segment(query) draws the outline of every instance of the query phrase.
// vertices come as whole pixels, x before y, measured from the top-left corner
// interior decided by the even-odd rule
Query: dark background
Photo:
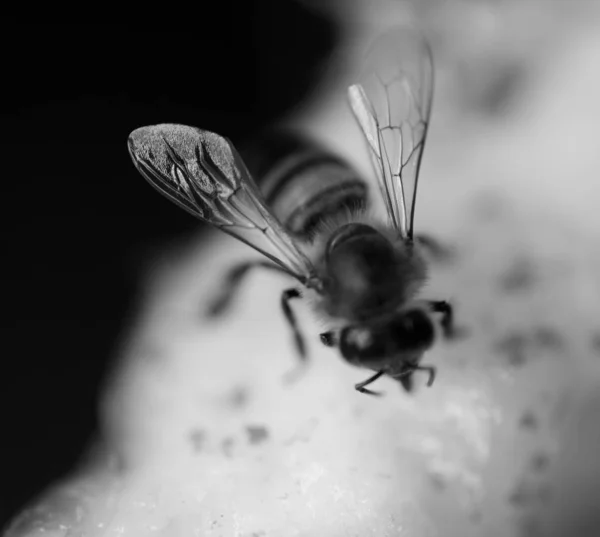
[[[131,164],[125,143],[130,132],[138,126],[166,122],[191,124],[227,135],[237,146],[302,99],[331,51],[337,34],[331,24],[289,0],[257,0],[221,3],[199,14],[162,12],[156,19],[118,16],[119,24],[4,21],[1,111],[2,131],[2,270],[4,326],[0,398],[0,528],[41,489],[70,470],[97,427],[96,401],[120,332],[125,329],[135,301],[137,277],[151,253],[189,239],[200,224],[149,187]]]

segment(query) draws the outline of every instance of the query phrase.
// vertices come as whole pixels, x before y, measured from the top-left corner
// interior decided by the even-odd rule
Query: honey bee
[[[346,162],[309,144],[303,146],[303,151],[279,160],[276,169],[261,177],[261,189],[254,181],[244,161],[231,142],[218,134],[185,125],[164,124],[139,128],[132,132],[127,143],[136,168],[157,190],[197,218],[237,238],[263,254],[266,259],[245,263],[231,269],[226,277],[221,295],[210,306],[212,316],[226,311],[237,288],[251,269],[258,267],[279,271],[294,278],[302,285],[282,291],[281,307],[292,329],[300,358],[306,362],[307,349],[290,302],[304,296],[330,327],[319,336],[324,345],[337,348],[348,363],[376,372],[354,388],[363,394],[380,395],[366,387],[385,374],[398,381],[409,392],[415,370],[428,373],[427,385],[431,387],[437,370],[420,362],[425,352],[433,346],[438,330],[448,339],[454,335],[452,307],[447,301],[416,298],[427,278],[427,250],[436,255],[442,249],[435,240],[414,235],[414,217],[420,164],[428,130],[433,91],[433,66],[430,48],[422,36],[401,28],[381,36],[372,47],[362,76],[347,89],[351,109],[365,138],[385,208],[385,215],[374,212],[366,183]]]

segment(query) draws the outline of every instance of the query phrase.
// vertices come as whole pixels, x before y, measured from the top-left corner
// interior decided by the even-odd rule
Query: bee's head
[[[398,265],[397,255],[393,246],[387,238],[371,226],[359,222],[341,226],[330,238],[326,246],[326,258],[329,292],[341,306],[366,312],[370,310],[380,308],[393,297],[390,288],[396,286],[398,281],[397,269]]]

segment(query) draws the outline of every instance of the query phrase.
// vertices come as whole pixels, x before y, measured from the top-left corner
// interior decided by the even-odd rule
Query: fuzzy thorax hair
[[[404,307],[413,300],[427,279],[427,266],[418,246],[402,237],[399,230],[386,223],[369,211],[349,209],[321,222],[310,243],[305,243],[305,252],[314,264],[317,275],[325,284],[326,291],[322,294],[311,290],[305,295],[320,319],[331,328],[347,325],[350,322],[365,322],[390,314]],[[398,275],[392,282],[388,281],[384,287],[374,285],[373,293],[383,294],[390,299],[389,303],[379,309],[367,310],[358,304],[354,307],[344,299],[327,290],[332,277],[331,270],[327,263],[326,256],[327,245],[334,234],[342,227],[349,224],[365,224],[379,232],[392,245],[394,261],[389,273]]]

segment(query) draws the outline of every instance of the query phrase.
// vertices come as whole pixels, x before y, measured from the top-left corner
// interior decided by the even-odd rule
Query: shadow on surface
[[[4,305],[8,352],[4,354],[0,405],[3,437],[0,465],[0,527],[40,490],[70,470],[95,430],[98,392],[119,334],[128,328],[127,318],[133,314],[138,276],[150,257],[165,248],[190,241],[200,224],[148,187],[130,162],[126,144],[128,133],[138,126],[162,122],[186,123],[223,133],[238,143],[282,114],[305,95],[320,65],[332,50],[335,33],[330,24],[291,2],[257,0],[213,7],[191,26],[120,17],[119,25],[8,24],[2,37],[4,50],[12,50],[4,64],[5,81],[2,111],[5,201],[10,221],[3,229],[5,284],[9,300]]]

